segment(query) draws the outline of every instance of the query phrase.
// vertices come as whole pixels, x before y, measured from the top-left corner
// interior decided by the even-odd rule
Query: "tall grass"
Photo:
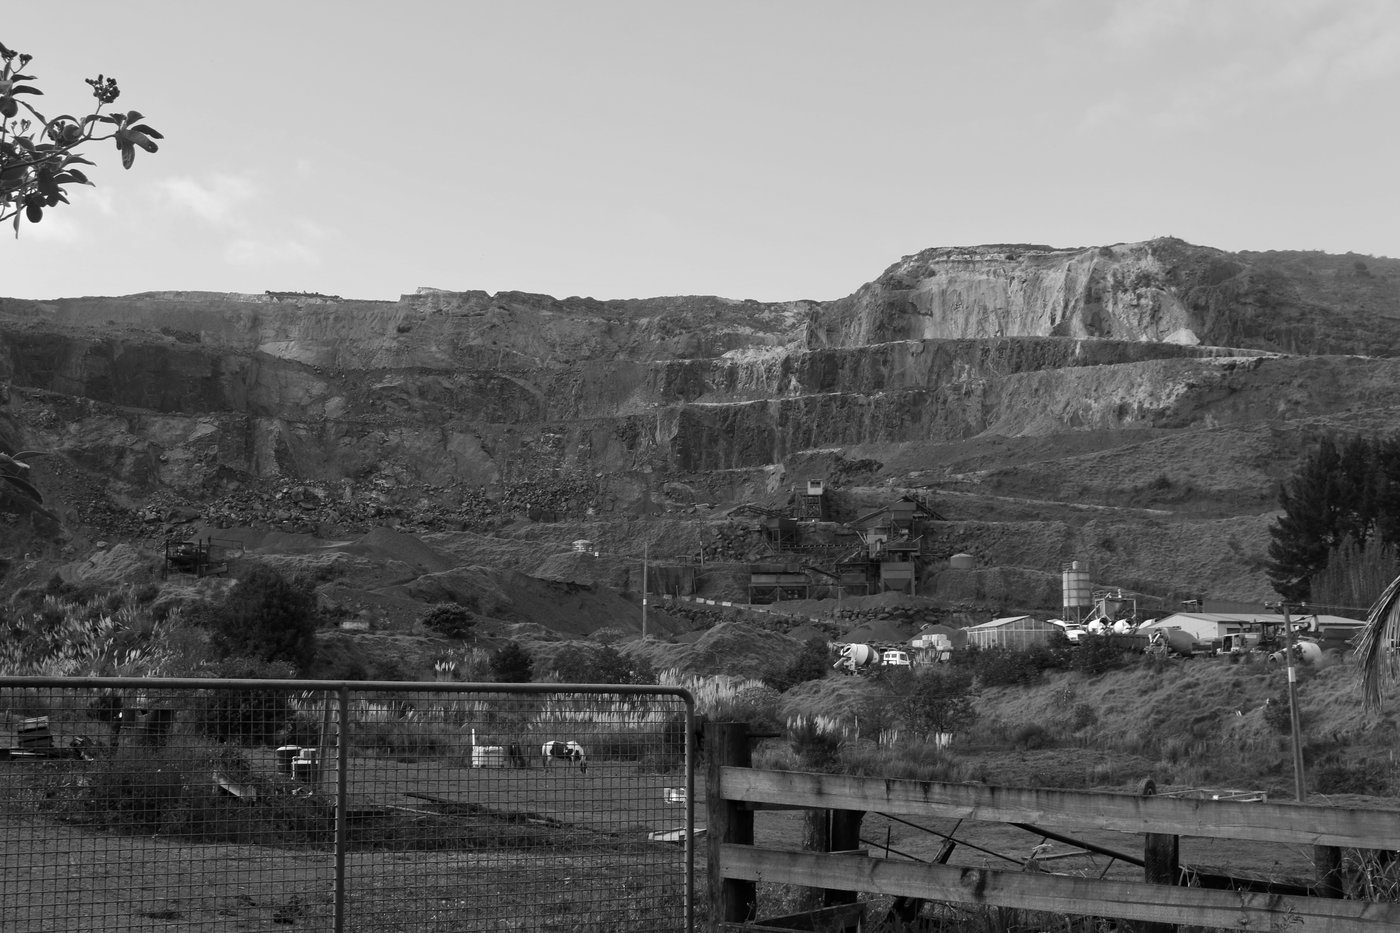
[[[49,593],[32,609],[13,604],[8,615],[0,613],[0,674],[18,676],[166,676],[179,673],[204,654],[204,640],[186,626],[178,609],[157,609],[148,601],[141,601],[145,593],[132,586],[108,593],[80,598]]]

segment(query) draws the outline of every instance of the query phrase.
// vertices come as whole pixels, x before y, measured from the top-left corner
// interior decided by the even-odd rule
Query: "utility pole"
[[[648,585],[649,545],[644,542],[643,576],[642,579],[642,639],[644,643],[647,639]]]
[[[1280,602],[1279,606],[1282,612],[1285,637],[1284,649],[1287,667],[1287,679],[1295,786],[1295,797],[1297,801],[1304,802],[1306,798],[1300,716],[1297,695],[1296,672],[1293,645],[1293,636],[1287,602]]]

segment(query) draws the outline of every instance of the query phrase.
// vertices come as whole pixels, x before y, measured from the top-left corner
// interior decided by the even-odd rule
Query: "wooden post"
[[[719,931],[723,924],[744,922],[753,919],[756,905],[756,887],[755,882],[723,878],[720,862],[720,846],[725,843],[752,845],[754,841],[753,812],[721,798],[719,788],[720,768],[726,766],[750,767],[751,759],[747,724],[739,722],[707,722],[704,727],[704,749],[707,760],[706,785],[708,854],[707,864],[710,890],[710,930]]]
[[[1149,883],[1176,885],[1180,883],[1179,836],[1168,834],[1147,833],[1145,837],[1144,854],[1144,880]],[[1144,933],[1177,933],[1175,924],[1148,922],[1137,926]],[[1155,782],[1146,778],[1139,786],[1140,796],[1154,796],[1156,792]]]
[[[809,809],[804,812],[804,828],[803,849],[815,852],[830,852],[832,848],[831,843],[831,811],[826,809]],[[804,908],[815,909],[825,905],[825,891],[819,888],[807,888],[797,902]]]
[[[1319,897],[1339,899],[1345,897],[1342,867],[1342,851],[1340,847],[1319,845],[1314,847],[1315,877],[1314,894]]]
[[[837,852],[854,850],[860,848],[860,830],[864,815],[864,811],[830,810],[830,851]],[[832,889],[823,891],[823,899],[825,906],[831,906],[853,903],[858,900],[858,892]]]

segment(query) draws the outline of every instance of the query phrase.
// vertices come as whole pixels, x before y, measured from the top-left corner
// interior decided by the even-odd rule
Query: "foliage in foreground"
[[[58,676],[170,676],[188,672],[186,666],[203,651],[203,638],[190,633],[179,610],[156,605],[152,588],[129,586],[103,592],[85,590],[67,585],[55,577],[46,588],[21,592],[0,610],[0,674]]]
[[[22,221],[40,222],[46,210],[68,201],[67,190],[72,185],[92,185],[80,165],[94,165],[80,151],[91,142],[113,141],[125,168],[131,168],[138,148],[150,153],[156,153],[162,134],[147,124],[139,111],[103,113],[103,108],[115,102],[121,93],[116,79],[101,75],[85,80],[98,104],[92,112],[81,117],[63,113],[50,118],[36,108],[30,98],[42,95],[33,75],[23,73],[34,57],[0,45],[0,191],[0,221],[11,220],[17,237]]]

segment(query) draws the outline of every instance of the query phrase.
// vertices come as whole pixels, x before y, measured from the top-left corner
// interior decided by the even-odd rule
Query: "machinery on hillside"
[[[879,651],[867,644],[847,644],[839,647],[838,652],[839,657],[833,668],[849,673],[857,673],[864,669],[880,665],[881,657]]]
[[[1148,642],[1144,650],[1149,657],[1164,658],[1175,656],[1189,658],[1201,653],[1203,649],[1200,642],[1189,633],[1177,628],[1158,628],[1152,630],[1148,637]]]
[[[185,575],[200,578],[208,576],[220,576],[228,574],[230,561],[242,556],[243,548],[238,542],[221,540],[210,537],[203,540],[166,540],[165,545],[165,556],[161,579],[167,579],[173,575]]]
[[[751,514],[759,518],[755,530],[776,560],[750,564],[749,601],[756,604],[837,596],[866,596],[890,592],[913,596],[918,592],[920,566],[925,563],[925,534],[931,523],[945,520],[920,497],[907,494],[886,505],[837,528],[823,527],[830,516],[830,491],[822,480],[808,480],[805,497],[794,494],[786,508],[774,509],[750,503],[732,510],[731,515]]]
[[[1291,647],[1294,662],[1300,664],[1308,666],[1319,666],[1326,655],[1323,648],[1318,642],[1308,638],[1298,638]],[[1285,650],[1278,650],[1269,654],[1268,661],[1271,665],[1279,665],[1286,664],[1288,660]]]
[[[832,667],[850,674],[868,673],[880,667],[891,667],[910,668],[912,664],[909,652],[899,645],[841,644],[837,646],[839,657]]]

